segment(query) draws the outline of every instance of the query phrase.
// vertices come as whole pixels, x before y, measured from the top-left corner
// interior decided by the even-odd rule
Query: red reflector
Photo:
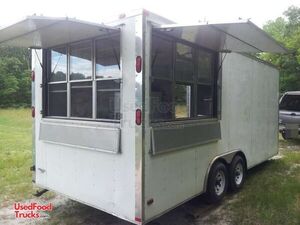
[[[135,217],[135,221],[140,222],[142,222],[141,218],[137,217]]]
[[[141,125],[142,121],[142,113],[141,109],[137,109],[136,112],[136,125]]]
[[[32,105],[31,110],[32,118],[35,118],[35,107],[33,106]]]
[[[136,59],[136,72],[139,73],[141,72],[142,68],[142,57],[141,56],[137,56]]]
[[[34,69],[31,73],[31,80],[34,81],[35,81],[35,73]]]

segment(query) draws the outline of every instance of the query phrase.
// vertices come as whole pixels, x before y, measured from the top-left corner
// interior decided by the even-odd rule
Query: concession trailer
[[[237,191],[243,184],[246,170],[276,155],[278,151],[278,70],[271,65],[251,56],[256,53],[265,52],[285,53],[286,49],[250,21],[240,21],[232,23],[216,23],[180,25],[146,10],[140,10],[127,14],[123,14],[115,21],[103,24],[86,22],[75,19],[32,16],[0,31],[0,45],[17,46],[32,49],[32,94],[34,183],[41,188],[57,192],[77,201],[109,213],[136,224],[144,224],[198,195],[205,193],[211,202],[219,202],[228,190]]]

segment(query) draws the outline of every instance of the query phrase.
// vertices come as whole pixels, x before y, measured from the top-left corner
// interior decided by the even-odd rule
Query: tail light
[[[35,118],[35,107],[33,106],[32,105],[31,110],[32,118]]]
[[[143,220],[139,217],[135,217],[135,221],[141,223],[142,221]]]
[[[142,57],[141,56],[137,56],[136,59],[136,72],[139,73],[141,72],[142,68]]]
[[[142,113],[141,109],[137,109],[136,112],[136,125],[141,125],[142,121]]]
[[[31,72],[31,81],[34,82],[35,80],[35,71],[33,69]]]

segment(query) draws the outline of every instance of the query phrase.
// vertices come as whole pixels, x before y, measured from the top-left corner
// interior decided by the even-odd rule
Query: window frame
[[[47,118],[71,120],[92,121],[118,123],[120,123],[120,119],[113,119],[97,118],[97,82],[107,80],[119,80],[120,84],[120,92],[122,94],[122,81],[123,77],[122,68],[121,61],[122,63],[121,42],[121,33],[113,33],[91,38],[82,40],[61,45],[53,46],[49,48],[43,50],[43,88],[43,99],[45,100],[43,104],[43,117]],[[118,37],[120,50],[119,60],[120,72],[120,78],[96,78],[96,41],[103,39],[109,39]],[[92,70],[92,74],[91,79],[73,80],[70,79],[70,49],[72,45],[76,45],[85,42],[91,42],[91,54]],[[92,118],[82,117],[77,117],[71,116],[71,83],[80,83],[82,82],[92,82]],[[49,115],[49,85],[56,84],[60,84],[65,82],[67,85],[67,116],[53,116]],[[51,50],[54,48],[62,48],[65,47],[67,51],[67,72],[65,81],[52,82],[48,82],[48,77],[51,72]],[[122,95],[120,94],[120,108],[121,110],[122,99]]]
[[[184,121],[188,122],[189,121],[218,120],[218,98],[217,87],[218,77],[219,53],[214,51],[187,41],[161,33],[160,31],[153,31],[151,38],[150,57],[150,61],[152,61],[152,47],[153,37],[169,41],[172,45],[172,72],[171,79],[167,78],[160,78],[152,75],[152,65],[149,79],[150,85],[149,94],[150,98],[150,113],[152,108],[151,101],[152,94],[151,85],[154,80],[167,80],[172,82],[172,119],[164,120],[166,119],[154,119],[150,117],[150,124],[168,123]],[[175,70],[176,58],[176,45],[177,43],[189,46],[193,49],[191,50],[196,52],[195,59],[193,60],[194,64],[194,68],[193,81],[188,81],[176,80]],[[191,113],[190,117],[184,118],[176,118],[175,111],[175,92],[174,92],[176,84],[191,85],[191,93],[190,100],[191,104],[190,107]],[[212,89],[213,106],[212,107],[212,116],[197,116],[197,95],[198,85],[209,85]],[[198,75],[199,69],[197,61],[199,56],[200,51],[211,54],[212,61],[211,66],[211,71],[212,75],[211,83],[199,81]]]

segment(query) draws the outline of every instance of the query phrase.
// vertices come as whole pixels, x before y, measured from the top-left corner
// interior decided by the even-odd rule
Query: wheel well
[[[227,159],[225,159],[225,156],[221,156],[214,160],[212,164],[209,167],[205,177],[204,190],[205,191],[206,191],[208,178],[211,169],[214,164],[219,162],[224,164],[228,169],[229,167],[229,166],[235,156],[237,156],[237,155],[243,158],[245,163],[245,167],[247,171],[247,160],[245,155],[242,151],[238,151],[233,154],[232,155],[230,161],[227,157]]]
[[[229,154],[221,156],[216,159],[215,160],[212,164],[212,165],[216,163],[216,162],[220,162],[226,165],[227,166],[229,166],[234,158],[234,157],[238,156],[242,157],[245,163],[247,169],[247,160],[245,155],[240,149],[239,151]]]
[[[216,159],[212,162],[207,170],[205,177],[204,184],[204,192],[206,192],[207,188],[208,181],[211,170],[212,167],[217,163],[223,163],[227,168],[229,164],[228,164],[224,158],[220,157]]]
[[[212,165],[213,165],[219,162],[224,164],[226,167],[229,165],[228,163],[224,158],[220,157],[221,158],[216,159]]]
[[[242,157],[245,163],[245,168],[247,171],[247,160],[245,154],[241,151],[239,151],[239,153],[238,151],[232,159],[236,156],[238,155],[238,156]]]

